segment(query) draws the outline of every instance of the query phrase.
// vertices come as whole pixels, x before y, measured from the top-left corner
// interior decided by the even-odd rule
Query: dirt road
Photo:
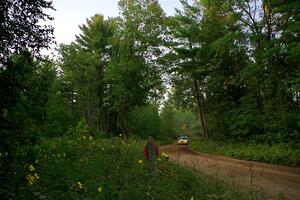
[[[267,194],[268,199],[277,199],[300,200],[300,168],[287,167],[269,164],[234,159],[221,156],[215,156],[197,152],[189,149],[188,146],[180,145],[168,145],[161,147],[161,151],[165,152],[169,155],[171,160],[175,161],[199,171],[204,174],[216,177],[230,184],[236,184],[245,187],[257,189],[263,189]]]

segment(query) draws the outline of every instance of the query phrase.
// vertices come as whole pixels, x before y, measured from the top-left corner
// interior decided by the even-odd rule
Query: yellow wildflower
[[[158,161],[161,161],[161,158],[158,158]]]
[[[143,160],[139,160],[138,163],[141,164],[143,163]]]
[[[34,173],[34,177],[38,180],[40,179],[39,175],[36,173]]]
[[[194,199],[193,195],[190,200],[194,200]]]
[[[26,177],[27,180],[29,185],[31,186],[35,183],[37,179],[33,176],[30,174],[29,173]]]
[[[100,185],[97,189],[98,192],[102,192],[103,189]]]
[[[93,141],[91,140],[95,139],[91,136],[89,136],[89,140]]]
[[[33,165],[30,165],[29,168],[30,171],[34,171],[35,169]]]
[[[82,136],[82,140],[83,138],[85,141],[86,137],[87,136]]]
[[[164,152],[162,152],[162,156],[166,158],[169,158],[168,154],[167,154]]]
[[[77,185],[79,189],[83,189],[83,184],[82,183],[78,181],[77,184]]]

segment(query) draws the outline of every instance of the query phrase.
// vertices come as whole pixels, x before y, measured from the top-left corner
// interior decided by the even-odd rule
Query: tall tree
[[[234,127],[239,111],[240,99],[242,98],[244,90],[243,84],[240,80],[240,73],[247,62],[248,59],[246,55],[245,47],[243,38],[242,27],[237,23],[237,19],[231,9],[233,5],[232,5],[231,1],[224,1],[214,0],[212,1],[201,1],[204,10],[203,19],[201,26],[200,40],[202,41],[202,51],[200,55],[205,58],[206,64],[209,70],[206,86],[206,109],[209,113],[209,121],[212,125],[211,128],[215,135],[215,137],[235,137],[240,134]]]
[[[28,51],[25,51],[20,54],[14,56],[9,62],[6,69],[0,68],[0,78],[1,82],[0,91],[0,105],[2,109],[0,117],[0,152],[6,152],[8,156],[1,159],[0,174],[2,180],[0,184],[1,188],[8,187],[10,192],[4,194],[6,195],[15,194],[19,188],[20,175],[17,169],[22,162],[27,159],[25,154],[20,155],[20,151],[27,147],[28,149],[37,143],[45,129],[47,114],[48,91],[56,74],[50,61],[40,62],[35,60]],[[12,196],[4,196],[4,198],[8,199]],[[0,194],[5,191],[1,190]]]
[[[299,130],[299,127],[295,126],[298,117],[296,117],[299,109],[299,100],[297,100],[299,84],[297,81],[299,74],[299,59],[297,59],[299,44],[299,38],[298,34],[300,26],[298,13],[300,4],[294,1],[267,0],[263,1],[254,0],[250,1],[237,1],[236,7],[240,8],[235,10],[240,21],[243,25],[248,36],[246,40],[251,48],[247,50],[252,62],[244,68],[243,76],[247,81],[248,99],[254,99],[257,107],[252,110],[257,110],[259,115],[255,118],[260,118],[263,123],[260,127],[255,128],[268,137],[263,137],[272,140],[278,136],[281,137],[295,137],[294,131]]]
[[[5,63],[14,53],[17,53],[26,48],[30,49],[31,52],[36,55],[39,54],[41,48],[49,47],[49,45],[52,41],[53,37],[53,27],[48,25],[41,25],[40,21],[52,20],[53,18],[49,15],[45,13],[45,9],[54,9],[52,5],[52,1],[44,0],[2,0],[0,4],[0,60],[1,64]]]
[[[114,51],[112,61],[109,66],[107,77],[108,86],[112,104],[112,111],[115,113],[117,128],[120,131],[126,136],[129,132],[128,121],[129,113],[137,106],[145,104],[148,99],[151,99],[151,92],[155,96],[161,85],[161,81],[159,69],[156,60],[160,52],[159,45],[162,40],[164,28],[163,24],[164,20],[164,14],[157,0],[120,0],[119,3],[121,14],[118,30],[115,36],[115,40]]]
[[[194,97],[199,119],[202,126],[202,137],[207,138],[209,132],[204,110],[204,83],[206,75],[206,68],[204,60],[197,55],[201,49],[201,41],[199,41],[200,25],[202,18],[203,12],[199,4],[195,2],[195,5],[189,5],[186,0],[182,0],[181,2],[183,6],[183,11],[177,10],[177,14],[172,20],[170,27],[176,42],[173,43],[173,48],[177,57],[178,61],[177,76],[182,77],[181,80],[186,80],[191,84],[189,87],[192,91],[191,95]],[[184,83],[180,81],[176,81],[177,77],[175,77],[174,83],[178,83],[176,92]],[[188,77],[188,79],[184,79],[183,77]],[[189,81],[189,79],[193,81]]]
[[[38,72],[38,62],[33,58],[40,54],[40,49],[49,46],[53,38],[53,27],[41,25],[41,20],[51,20],[52,18],[46,13],[46,9],[53,9],[52,2],[44,0],[4,0],[0,2],[0,97],[0,152],[7,152],[7,156],[1,160],[0,173],[1,178],[0,187],[5,188],[9,182],[16,181],[15,164],[20,161],[16,159],[16,152],[19,148],[29,144],[34,144],[38,137],[41,123],[43,122],[45,97],[42,90],[47,91],[47,80],[43,86],[40,80],[42,71]],[[1,197],[5,199],[10,199],[14,198],[9,194],[15,194],[18,184],[10,184],[15,187],[9,187],[10,193],[3,194],[3,190],[0,190]]]
[[[57,76],[52,82],[48,92],[49,97],[47,103],[46,111],[46,115],[47,119],[45,129],[45,137],[56,137],[63,136],[69,133],[74,133],[70,132],[71,128],[75,126],[76,121],[79,121],[78,113],[78,109],[75,109],[76,104],[74,96],[75,96],[74,91],[70,82],[70,81],[63,76]]]
[[[111,43],[110,39],[114,33],[114,20],[112,19],[105,20],[104,16],[96,14],[86,21],[88,22],[80,27],[82,33],[76,36],[76,41],[69,45],[62,45],[60,50],[61,54],[61,65],[64,75],[71,81],[74,86],[74,93],[76,93],[76,101],[79,105],[84,119],[89,128],[93,128],[104,129],[104,104],[103,100],[105,93],[104,77],[108,63],[111,58]]]
[[[166,18],[165,14],[158,1],[156,0],[120,0],[119,5],[121,13],[122,22],[120,25],[120,34],[126,38],[131,40],[133,50],[135,55],[142,58],[146,64],[148,69],[147,70],[146,84],[149,91],[147,97],[149,101],[154,101],[154,103],[158,103],[159,99],[161,98],[163,89],[162,84],[162,80],[161,78],[163,65],[161,65],[159,61],[163,53],[162,48],[165,38],[166,28],[165,24]]]
[[[177,39],[175,43],[175,51],[179,60],[177,65],[178,67],[174,83],[177,83],[177,91],[185,85],[183,81],[175,81],[180,77],[187,82],[190,82],[193,93],[198,110],[198,114],[203,131],[203,137],[208,137],[208,122],[211,123],[210,130],[215,134],[223,135],[229,132],[231,124],[225,121],[235,121],[226,118],[232,118],[228,111],[233,109],[237,106],[242,95],[242,90],[239,74],[244,65],[247,60],[242,39],[241,27],[236,22],[238,21],[230,10],[231,6],[230,2],[216,1],[195,1],[193,5],[189,5],[187,1],[181,1],[183,5],[183,11],[179,11],[172,21],[173,36]],[[187,92],[191,89],[187,88],[181,91]]]

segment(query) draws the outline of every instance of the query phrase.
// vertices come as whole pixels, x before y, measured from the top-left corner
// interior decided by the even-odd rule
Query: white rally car
[[[178,139],[177,144],[182,145],[187,145],[188,143],[188,136],[184,135],[181,135]]]

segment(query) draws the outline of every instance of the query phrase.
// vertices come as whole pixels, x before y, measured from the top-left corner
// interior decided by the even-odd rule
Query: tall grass
[[[284,165],[289,166],[300,166],[300,149],[295,149],[288,145],[283,143],[281,144],[276,144],[270,145],[266,144],[246,143],[228,143],[206,139],[207,140],[199,139],[194,139],[196,140],[191,140],[190,145],[191,148],[201,152],[206,153],[218,155],[222,155],[234,158],[253,161],[259,161],[268,163]]]
[[[143,157],[143,149],[144,141],[132,139],[130,139],[125,143],[121,138],[101,139],[96,139],[86,136],[74,139],[66,138],[60,138],[43,141],[40,145],[35,147],[35,151],[39,157],[21,167],[26,171],[22,179],[24,188],[15,194],[15,199],[47,199],[51,200],[82,199],[131,199],[129,200],[158,199],[167,200],[184,199],[264,199],[263,195],[242,192],[235,188],[207,176],[201,176],[192,171],[169,162],[165,157],[159,157],[156,163],[156,169],[150,172],[147,161]],[[32,182],[29,182],[28,176],[32,176]]]

